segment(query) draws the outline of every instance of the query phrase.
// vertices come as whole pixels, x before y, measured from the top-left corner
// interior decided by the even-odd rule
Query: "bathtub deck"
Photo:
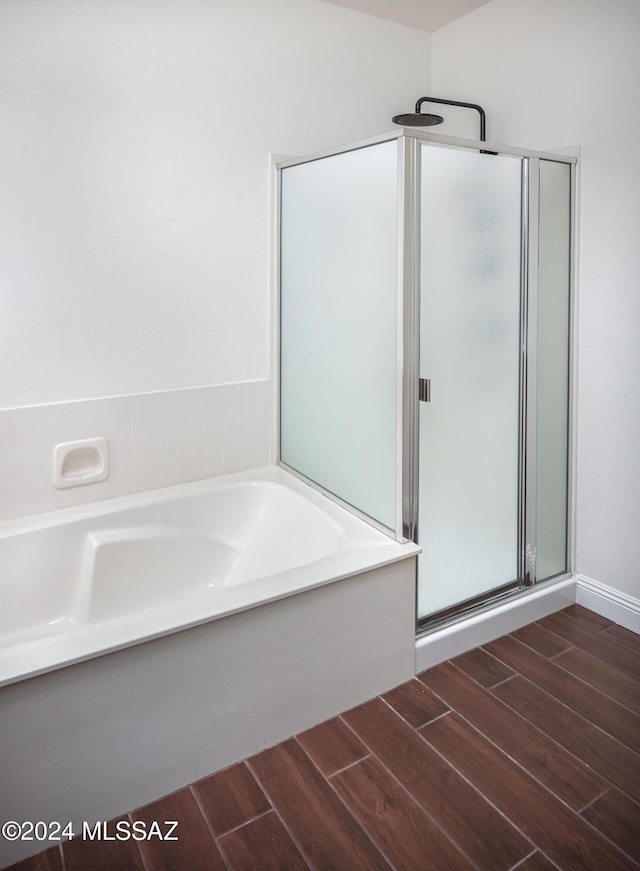
[[[443,869],[480,868],[488,871],[566,869],[640,868],[640,637],[583,608],[573,606],[424,673],[395,690],[129,815],[133,820],[178,820],[179,842],[71,842],[13,866],[21,871],[187,868],[281,871],[287,869]]]

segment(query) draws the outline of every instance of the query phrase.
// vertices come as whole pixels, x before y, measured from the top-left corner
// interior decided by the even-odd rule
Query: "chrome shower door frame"
[[[418,465],[410,460],[415,451],[417,459],[417,443],[406,437],[406,423],[416,416],[408,387],[407,366],[411,367],[411,350],[405,340],[405,329],[411,329],[412,306],[417,298],[417,276],[414,272],[415,252],[410,241],[415,232],[417,209],[417,194],[410,186],[416,159],[417,144],[404,138],[400,129],[389,133],[297,158],[273,159],[271,186],[272,214],[271,259],[271,354],[272,368],[271,399],[272,421],[270,444],[270,459],[316,490],[373,526],[401,543],[414,540],[405,524],[405,517],[417,516],[417,491],[410,471]],[[280,422],[281,354],[280,305],[281,269],[281,213],[282,171],[290,167],[382,144],[391,141],[397,141],[397,199],[396,352],[396,482],[394,527],[386,526],[286,463],[281,456]]]
[[[398,541],[416,540],[418,524],[418,469],[419,465],[418,398],[420,329],[420,144],[424,143],[483,152],[498,155],[511,155],[522,159],[521,337],[520,353],[518,578],[513,583],[440,614],[436,620],[418,621],[418,630],[439,628],[443,622],[458,619],[469,611],[493,605],[496,600],[519,593],[535,584],[536,492],[535,442],[536,438],[535,375],[536,368],[537,270],[537,249],[539,164],[541,159],[569,164],[571,168],[571,245],[569,365],[569,425],[567,549],[567,572],[552,579],[556,581],[572,576],[574,548],[574,525],[573,469],[575,462],[575,422],[574,395],[576,379],[575,366],[576,299],[575,278],[576,157],[572,154],[543,152],[437,134],[414,128],[399,128],[386,134],[302,157],[272,160],[271,201],[272,228],[271,245],[271,403],[272,417],[270,459]],[[397,337],[396,376],[396,493],[395,528],[386,527],[286,464],[280,454],[280,326],[279,303],[280,273],[280,203],[282,170],[288,167],[394,140],[398,140],[396,333]]]
[[[417,634],[423,634],[465,617],[471,612],[482,610],[540,584],[536,576],[537,456],[537,371],[538,251],[540,160],[569,164],[570,169],[570,245],[568,367],[568,420],[566,570],[544,582],[549,584],[569,578],[573,572],[575,541],[575,513],[574,482],[575,452],[576,320],[576,236],[577,158],[570,154],[540,152],[503,146],[496,143],[473,142],[404,129],[404,133],[415,140],[458,148],[477,150],[486,153],[513,155],[522,157],[521,195],[520,364],[519,436],[518,453],[518,553],[517,576],[514,581],[434,614],[416,620]],[[418,440],[417,421],[407,415],[405,430],[405,450],[411,451],[410,439]],[[417,530],[419,505],[417,495],[404,521],[406,530]],[[413,289],[406,288],[408,294],[415,292],[417,299],[406,305],[419,313],[420,307],[420,287],[418,282]],[[412,169],[417,188],[419,182],[421,153]],[[418,371],[413,376],[412,390],[417,402],[418,390]],[[416,274],[420,276],[419,241],[416,245]],[[413,473],[417,476],[419,458],[417,450]],[[420,234],[418,212],[416,226],[418,239]]]

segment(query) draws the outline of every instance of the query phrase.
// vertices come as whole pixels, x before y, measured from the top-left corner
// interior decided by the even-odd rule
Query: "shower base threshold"
[[[535,588],[522,591],[513,596],[428,631],[416,638],[415,648],[416,658],[416,674],[437,664],[484,644],[575,603],[576,599],[576,577],[546,581]]]

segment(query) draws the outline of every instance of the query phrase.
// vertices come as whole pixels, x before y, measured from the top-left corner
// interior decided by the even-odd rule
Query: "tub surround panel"
[[[414,597],[415,559],[411,558],[210,623],[8,686],[0,689],[0,744],[3,749],[3,774],[0,784],[0,816],[5,819],[72,820],[77,829],[83,820],[108,819],[153,800],[269,746],[410,679],[414,673]],[[0,868],[44,848],[48,844],[0,842]]]
[[[0,520],[52,510],[262,466],[268,463],[268,410],[269,394],[268,381],[263,380],[17,408],[0,411],[0,507]],[[54,448],[61,443],[100,437],[107,439],[109,447],[109,474],[105,480],[57,490],[54,482]]]

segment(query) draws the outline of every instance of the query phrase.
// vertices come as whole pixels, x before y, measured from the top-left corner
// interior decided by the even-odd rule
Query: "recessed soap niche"
[[[56,445],[54,449],[53,477],[55,488],[63,489],[106,480],[109,474],[109,449],[108,440],[102,436],[96,438],[73,441]]]

